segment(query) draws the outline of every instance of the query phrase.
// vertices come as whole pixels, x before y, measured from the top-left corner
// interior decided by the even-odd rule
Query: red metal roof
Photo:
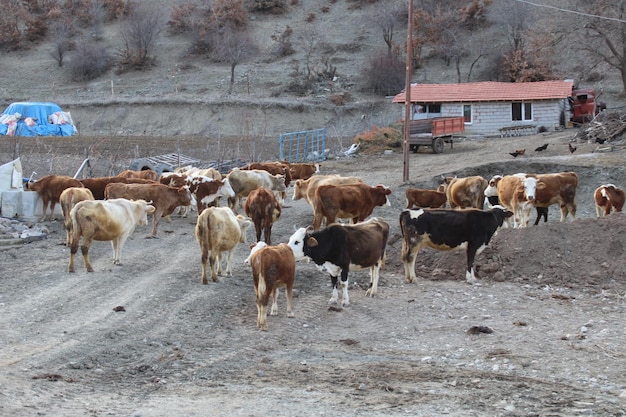
[[[541,82],[511,83],[501,82],[484,82],[449,84],[411,84],[410,102],[436,103],[455,102],[515,101],[562,99],[572,95],[573,81],[543,81]],[[404,90],[393,98],[393,103],[405,103],[405,92]]]

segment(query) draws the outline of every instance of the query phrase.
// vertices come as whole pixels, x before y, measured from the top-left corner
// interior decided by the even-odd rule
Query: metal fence
[[[326,128],[295,132],[285,133],[280,135],[280,159],[291,163],[310,162],[319,162],[325,160],[327,151],[326,148]]]

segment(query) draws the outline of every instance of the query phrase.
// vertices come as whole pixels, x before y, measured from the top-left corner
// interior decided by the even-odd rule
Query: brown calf
[[[406,199],[406,208],[410,209],[414,207],[423,208],[423,207],[430,208],[438,208],[444,206],[447,201],[446,193],[435,190],[425,189],[408,188],[405,193]]]
[[[613,209],[617,212],[621,212],[623,208],[625,200],[625,195],[624,190],[612,184],[605,184],[607,185],[602,185],[595,190],[594,197],[596,208],[597,218],[609,215]]]
[[[244,206],[244,210],[246,214],[253,222],[255,229],[257,242],[261,240],[261,235],[264,234],[265,242],[271,246],[271,230],[273,225],[281,215],[281,207],[273,193],[265,188],[259,188],[250,192]]]
[[[30,191],[37,191],[43,203],[43,214],[41,218],[41,222],[45,220],[48,207],[50,203],[50,220],[54,220],[54,210],[56,205],[59,201],[61,195],[64,190],[71,187],[76,187],[80,188],[84,186],[80,181],[68,176],[53,175],[49,175],[33,182],[27,182],[26,189]]]
[[[287,309],[288,317],[294,317],[292,297],[294,281],[295,281],[295,258],[292,250],[289,245],[282,243],[276,246],[269,246],[264,242],[258,242],[252,249],[249,258],[245,261],[251,265],[256,297],[257,311],[257,326],[262,330],[267,330],[267,307],[269,303],[269,298],[272,297],[272,305],[270,311],[270,315],[276,315],[278,310],[277,301],[280,286],[286,288]]]

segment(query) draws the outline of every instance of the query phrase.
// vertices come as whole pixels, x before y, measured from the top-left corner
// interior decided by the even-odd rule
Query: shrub
[[[274,55],[281,57],[292,55],[295,51],[292,44],[291,40],[291,36],[293,32],[292,28],[288,25],[285,30],[280,34],[273,34],[271,37],[272,40],[276,42],[276,47],[274,50]]]
[[[216,22],[216,26],[220,28],[228,26],[228,27],[239,30],[247,28],[248,18],[248,14],[243,5],[243,0],[214,0],[212,10],[213,14],[213,18]]]
[[[380,127],[373,125],[369,131],[362,132],[356,135],[353,142],[359,145],[362,152],[366,154],[374,154],[381,153],[386,149],[402,147],[402,131],[393,126],[385,127]]]
[[[112,61],[109,54],[104,46],[91,42],[79,41],[76,46],[69,65],[71,77],[71,81],[86,81],[94,79],[106,72],[111,66]]]
[[[250,2],[249,9],[252,11],[274,14],[283,14],[287,12],[287,7],[286,0],[251,0]],[[297,2],[294,3],[294,0],[292,0],[292,4],[297,4]]]
[[[367,89],[377,94],[390,95],[395,94],[402,90],[405,86],[406,70],[405,64],[397,55],[389,54],[385,51],[378,54],[370,59],[368,64],[364,69],[362,76]]]

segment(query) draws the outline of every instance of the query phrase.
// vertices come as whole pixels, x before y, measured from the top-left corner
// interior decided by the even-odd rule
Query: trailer
[[[464,132],[464,118],[461,116],[457,117],[442,117],[414,120],[409,121],[410,134],[409,139],[409,149],[414,152],[417,152],[420,146],[427,146],[431,147],[434,153],[438,154],[444,152],[445,143],[449,143],[452,150],[453,146],[454,136]]]

